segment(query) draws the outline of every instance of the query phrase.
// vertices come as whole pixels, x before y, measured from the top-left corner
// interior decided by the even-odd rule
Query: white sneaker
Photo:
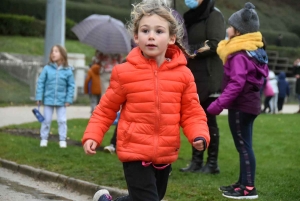
[[[59,141],[59,144],[60,148],[66,148],[67,146],[67,145],[66,141]]]
[[[107,152],[111,153],[111,154],[115,153],[115,148],[113,144],[109,144],[111,145],[104,147],[104,151]]]
[[[112,201],[112,199],[111,195],[110,195],[108,190],[104,189],[100,189],[102,190],[99,190],[94,194],[93,201]]]
[[[46,140],[41,140],[40,143],[40,147],[47,147],[47,145],[48,141]]]

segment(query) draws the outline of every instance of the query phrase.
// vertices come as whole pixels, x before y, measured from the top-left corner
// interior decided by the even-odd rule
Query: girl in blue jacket
[[[56,109],[58,126],[59,140],[59,145],[62,149],[67,147],[66,139],[67,135],[66,112],[66,107],[73,103],[74,90],[75,86],[73,72],[72,73],[73,67],[68,66],[67,55],[67,51],[61,45],[56,45],[52,47],[50,54],[48,65],[44,66],[43,70],[39,76],[37,83],[36,92],[36,99],[38,106],[43,100],[44,108],[44,117],[45,119],[42,123],[40,131],[41,138],[40,147],[46,147],[48,142],[48,138],[52,121],[52,117],[54,109]]]

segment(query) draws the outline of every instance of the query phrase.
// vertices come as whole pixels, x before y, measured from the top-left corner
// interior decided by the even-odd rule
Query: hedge
[[[109,15],[124,22],[125,23],[130,17],[130,11],[129,7],[124,8],[120,7],[116,7],[108,6],[101,4],[96,4],[77,2],[66,1],[66,17],[76,22],[79,22],[90,15],[95,14]],[[45,20],[46,16],[46,6],[47,0],[0,0],[0,13],[13,14],[32,16],[40,20]]]
[[[299,47],[300,45],[300,39],[295,33],[279,31],[265,30],[261,30],[261,32],[265,39],[266,39],[267,45],[276,45],[275,42],[279,34],[282,34],[283,38],[282,39],[282,46],[289,47]]]
[[[45,21],[39,20],[29,16],[19,15],[4,14],[0,14],[0,35],[18,35],[25,36],[44,37],[45,35]],[[71,31],[71,29],[76,23],[70,19],[66,19],[66,38],[71,39],[77,39],[76,35]]]

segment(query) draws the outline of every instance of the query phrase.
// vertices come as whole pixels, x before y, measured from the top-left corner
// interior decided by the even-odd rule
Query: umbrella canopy
[[[79,39],[83,43],[87,44],[104,53],[128,53],[131,49],[131,38],[127,30],[122,22],[108,15],[99,15],[95,14],[86,18],[78,24],[71,29]]]

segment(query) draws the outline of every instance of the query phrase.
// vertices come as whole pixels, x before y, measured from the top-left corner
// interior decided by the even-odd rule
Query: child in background
[[[277,82],[276,76],[274,72],[270,70],[268,76],[268,82],[269,82],[271,87],[274,94],[271,98],[269,102],[270,109],[270,113],[272,114],[276,114],[277,112],[278,92],[279,94],[278,84],[278,80]]]
[[[253,125],[255,119],[261,110],[260,89],[263,86],[264,78],[268,76],[267,55],[263,48],[262,36],[259,31],[259,19],[253,4],[248,1],[244,8],[232,14],[228,21],[230,26],[227,30],[229,40],[224,40],[219,43],[217,50],[218,54],[222,60],[224,65],[223,91],[219,98],[209,106],[207,110],[209,113],[217,115],[221,113],[223,109],[228,108],[228,120],[230,129],[233,137],[234,143],[239,154],[240,164],[240,170],[237,182],[228,186],[221,186],[219,190],[223,191],[222,196],[233,199],[254,199],[258,198],[255,186],[255,182],[256,162],[254,152],[252,147]]]
[[[67,146],[66,140],[67,136],[67,130],[66,107],[73,103],[74,90],[75,86],[73,72],[73,68],[68,65],[67,52],[65,48],[59,45],[54,45],[51,50],[49,58],[49,63],[43,69],[37,81],[36,94],[35,100],[36,99],[38,106],[42,101],[44,105],[44,117],[45,119],[42,123],[40,131],[41,137],[40,147],[46,147],[48,142],[48,138],[51,126],[53,112],[56,108],[57,117],[59,140],[59,144],[60,148],[66,148]]]
[[[199,102],[193,75],[186,66],[187,62],[184,54],[185,50],[182,45],[183,27],[179,25],[172,14],[171,9],[160,0],[148,0],[135,5],[131,13],[131,21],[129,28],[133,34],[134,40],[138,47],[134,48],[126,58],[127,62],[113,67],[110,85],[102,97],[99,104],[94,111],[85,131],[82,141],[85,154],[96,154],[96,147],[100,145],[105,134],[116,117],[116,113],[122,108],[118,124],[117,145],[117,156],[122,163],[129,194],[121,198],[117,198],[118,201],[126,200],[143,201],[147,200],[156,201],[162,200],[166,191],[171,165],[178,157],[180,145],[180,127],[182,127],[185,135],[193,146],[200,151],[206,149],[210,141],[206,116]],[[94,200],[106,201],[113,200],[107,190],[100,190],[94,195]]]
[[[84,92],[85,94],[89,94],[90,98],[91,112],[92,113],[94,109],[99,102],[101,97],[101,88],[100,75],[100,71],[101,67],[99,63],[99,59],[96,57],[93,58],[93,63],[88,71],[85,81],[84,86]]]
[[[277,79],[278,81],[278,87],[279,91],[278,96],[277,109],[278,107],[278,113],[282,113],[282,111],[284,103],[286,96],[289,96],[289,84],[286,80],[286,75],[284,71],[280,72]]]

